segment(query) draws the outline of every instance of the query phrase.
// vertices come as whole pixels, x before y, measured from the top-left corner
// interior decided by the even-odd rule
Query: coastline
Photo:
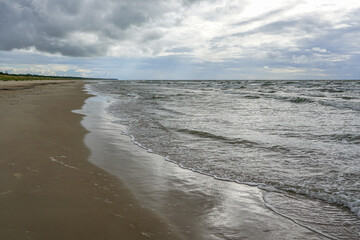
[[[84,81],[32,81],[30,82],[0,82],[0,155],[0,204],[1,208],[0,229],[0,239],[7,239],[160,239],[178,239],[177,234],[161,219],[152,212],[140,206],[134,196],[122,183],[106,172],[91,164],[88,160],[90,152],[84,143],[84,137],[88,132],[79,124],[83,117],[71,111],[81,108],[84,102],[90,96],[83,91]]]
[[[217,180],[212,177],[197,173],[180,167],[176,164],[169,162],[162,156],[149,152],[145,149],[140,147],[133,142],[130,136],[124,134],[126,127],[118,123],[118,119],[105,110],[112,102],[111,97],[93,92],[88,88],[89,93],[96,95],[86,100],[83,108],[79,112],[85,115],[82,123],[89,132],[85,139],[85,144],[92,150],[89,160],[96,165],[115,176],[128,187],[143,206],[156,212],[172,226],[185,239],[329,239],[316,230],[311,230],[296,223],[292,220],[280,215],[269,208],[264,201],[264,192],[258,188],[237,183]]]

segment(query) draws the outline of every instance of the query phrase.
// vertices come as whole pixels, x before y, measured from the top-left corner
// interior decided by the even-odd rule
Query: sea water
[[[182,167],[223,180],[253,185],[265,190],[264,199],[266,205],[278,213],[300,224],[337,238],[359,238],[360,223],[360,81],[107,81],[91,85],[92,90],[112,99],[108,111],[117,118],[118,123],[127,126],[126,134],[132,138],[133,142],[151,152],[157,153]]]

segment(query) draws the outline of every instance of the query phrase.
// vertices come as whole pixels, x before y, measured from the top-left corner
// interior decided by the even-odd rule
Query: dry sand
[[[80,109],[88,95],[82,91],[83,81],[30,81],[28,82],[0,82],[0,239],[34,239],[38,240],[73,239],[177,239],[176,234],[169,228],[167,224],[152,212],[139,206],[132,194],[119,181],[86,160],[90,153],[83,141],[86,131],[80,124],[82,116],[71,112],[72,109]]]

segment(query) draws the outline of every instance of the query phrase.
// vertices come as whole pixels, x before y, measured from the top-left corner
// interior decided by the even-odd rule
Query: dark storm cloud
[[[134,26],[140,26],[160,16],[169,10],[164,1],[130,0],[117,1],[113,0],[98,1],[92,0],[14,0],[10,1],[6,0],[0,0],[0,50],[24,49],[34,47],[40,51],[52,53],[58,53],[69,56],[94,56],[105,55],[109,47],[115,41],[123,40],[127,38],[127,30]],[[77,34],[83,34],[87,34],[83,38],[89,35],[97,37],[97,41],[83,41],[77,39]],[[153,34],[147,38],[160,38]],[[194,1],[186,0],[187,4]]]

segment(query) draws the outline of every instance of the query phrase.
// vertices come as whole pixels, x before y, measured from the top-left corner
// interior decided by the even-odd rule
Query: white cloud
[[[294,55],[292,57],[292,62],[296,64],[305,64],[309,63],[309,58],[308,60],[307,56],[303,55],[298,56]]]
[[[7,71],[8,73],[19,74],[35,74],[51,76],[61,75],[66,76],[71,75],[71,72],[75,72],[80,73],[81,76],[89,76],[92,72],[92,70],[88,69],[81,68],[76,66],[65,64],[19,64],[15,66],[14,66],[7,64],[0,64],[0,71],[4,72]]]
[[[327,49],[322,48],[318,47],[313,47],[312,50],[314,52],[323,53],[327,53],[328,52]]]
[[[279,73],[283,74],[294,73],[302,73],[306,72],[306,69],[298,68],[290,67],[288,68],[276,68],[269,70],[273,73]]]

